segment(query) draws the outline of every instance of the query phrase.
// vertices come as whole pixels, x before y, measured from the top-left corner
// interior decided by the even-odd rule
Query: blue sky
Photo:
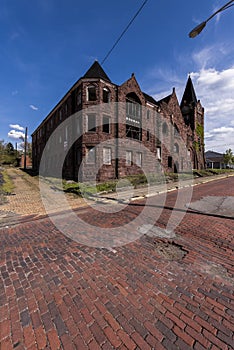
[[[120,0],[116,1],[98,0],[83,1],[67,0],[2,0],[0,12],[0,65],[1,69],[0,90],[0,138],[15,143],[24,126],[28,126],[30,135],[70,87],[83,75],[96,58],[101,61],[134,14],[143,2],[143,0]],[[203,32],[197,38],[189,39],[188,32],[226,2],[218,0],[211,1],[205,0],[190,1],[186,0],[148,0],[147,4],[105,63],[103,67],[113,82],[121,84],[134,72],[142,90],[158,99],[170,93],[174,86],[180,100],[189,72],[193,80],[197,95],[206,110],[205,123],[206,148],[222,152],[231,147],[234,151],[234,47],[233,43],[234,29],[234,7],[228,9],[208,23]]]

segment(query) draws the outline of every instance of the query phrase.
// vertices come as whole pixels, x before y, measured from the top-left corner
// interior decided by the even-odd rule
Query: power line
[[[142,10],[144,6],[145,6],[148,1],[149,0],[145,0],[138,10],[137,11],[126,27],[117,39],[113,45],[104,58],[101,63],[102,66],[104,63],[110,55],[119,42],[127,31],[136,18]]]

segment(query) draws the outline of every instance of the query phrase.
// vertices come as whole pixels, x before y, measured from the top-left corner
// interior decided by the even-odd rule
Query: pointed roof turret
[[[195,106],[197,103],[197,99],[193,84],[191,79],[190,75],[189,75],[185,89],[181,102],[181,107],[183,107],[185,105],[190,105]]]
[[[85,74],[85,75],[82,77],[86,79],[92,78],[96,78],[105,80],[109,82],[111,82],[111,81],[101,66],[98,61],[95,61]]]

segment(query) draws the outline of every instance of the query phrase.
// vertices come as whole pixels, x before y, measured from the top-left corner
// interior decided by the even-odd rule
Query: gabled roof
[[[83,77],[84,79],[95,78],[102,79],[107,81],[111,83],[111,81],[101,66],[98,62],[99,61],[95,61],[85,74]]]
[[[170,95],[169,95],[158,101],[157,102],[158,104],[162,104],[163,102],[167,104],[168,104],[172,95],[171,93]]]
[[[208,150],[208,151],[205,152],[205,157],[208,158],[216,158],[223,157],[223,155],[224,154],[213,151]]]
[[[151,103],[157,105],[157,103],[155,99],[151,96],[143,92],[143,94],[146,100]]]
[[[206,162],[223,163],[224,163],[224,155],[220,153],[208,150],[208,151],[205,152],[205,156]]]
[[[184,104],[189,104],[196,105],[197,103],[197,99],[193,84],[190,76],[189,75],[187,82],[183,96],[181,102],[181,106],[182,108]]]

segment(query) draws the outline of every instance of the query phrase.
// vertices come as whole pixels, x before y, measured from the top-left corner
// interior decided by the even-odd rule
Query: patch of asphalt
[[[169,230],[171,231],[161,228],[161,227],[148,224],[143,224],[142,226],[138,227],[138,231],[142,234],[144,234],[150,237],[156,237],[161,238],[172,239],[176,237],[176,235],[173,230]]]
[[[234,216],[234,197],[232,196],[206,196],[197,201],[188,204],[187,207],[198,212],[210,214],[218,214],[224,216],[233,218]]]

